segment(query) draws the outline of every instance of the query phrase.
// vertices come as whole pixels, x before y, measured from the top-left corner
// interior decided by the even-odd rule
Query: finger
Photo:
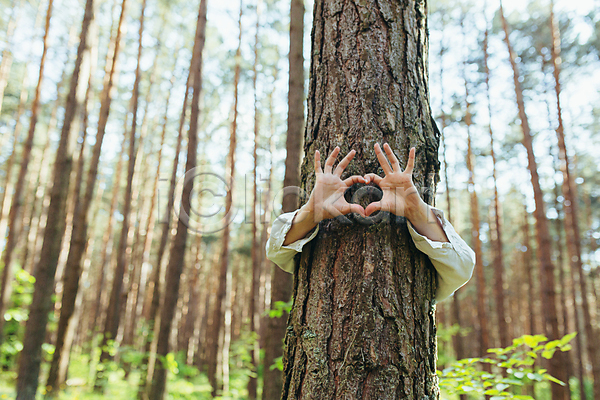
[[[316,173],[323,173],[322,169],[321,168],[320,157],[320,153],[317,149],[315,152],[314,166],[315,172]]]
[[[343,182],[347,187],[353,186],[351,185],[358,183],[362,183],[366,184],[367,183],[364,177],[357,175],[355,175],[343,180]]]
[[[376,202],[374,202],[369,204],[365,210],[365,215],[368,216],[377,211],[381,210],[382,206],[380,201]]]
[[[365,211],[364,209],[361,205],[357,204],[350,204],[350,211],[351,213],[355,213],[361,215],[362,217],[366,217]]]
[[[383,170],[386,175],[392,173],[392,170],[387,159],[385,157],[378,143],[376,143],[375,146],[375,152],[379,162]]]
[[[374,173],[370,173],[366,175],[365,176],[365,183],[367,184],[371,182],[375,183],[378,186],[383,179],[378,175]]]
[[[400,167],[399,162],[388,143],[385,143],[384,146],[385,153],[386,153],[390,161],[392,168],[394,172],[401,172],[401,168]]]
[[[410,149],[409,156],[409,157],[406,168],[404,172],[410,175],[412,175],[413,169],[414,169],[415,155],[416,151],[414,147]]]
[[[333,165],[335,161],[340,150],[340,148],[336,146],[336,147],[326,160],[325,166],[324,173],[331,173],[333,168]]]
[[[345,202],[344,203],[340,205],[339,211],[342,215],[346,215],[350,213],[356,213],[364,217],[366,217],[364,208],[358,204],[352,204]]]
[[[354,157],[356,153],[356,151],[355,150],[351,150],[342,160],[335,169],[334,174],[340,177],[345,169],[349,164],[350,162]]]

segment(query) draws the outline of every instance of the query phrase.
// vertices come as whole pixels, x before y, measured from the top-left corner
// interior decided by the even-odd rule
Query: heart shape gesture
[[[342,181],[341,176],[344,170],[356,154],[355,150],[350,151],[340,162],[333,171],[333,166],[341,148],[336,147],[326,160],[325,169],[321,168],[319,150],[315,152],[314,164],[316,181],[308,202],[297,211],[292,221],[292,225],[286,235],[283,245],[288,245],[304,237],[323,220],[332,218],[353,212],[365,217],[379,210],[391,212],[395,215],[406,217],[412,224],[416,231],[435,241],[448,241],[447,236],[430,208],[420,197],[412,179],[415,155],[415,148],[411,148],[407,165],[404,171],[400,168],[399,162],[388,144],[383,145],[391,164],[386,158],[379,144],[375,144],[375,151],[380,164],[385,174],[384,179],[373,173],[362,176],[354,175]],[[345,191],[356,183],[368,184],[372,182],[379,186],[383,192],[381,200],[369,204],[365,210],[361,205],[348,203],[344,196]]]

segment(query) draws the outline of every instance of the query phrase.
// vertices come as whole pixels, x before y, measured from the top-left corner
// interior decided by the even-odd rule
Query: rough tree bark
[[[87,82],[88,77],[84,75],[80,76],[87,43],[89,27],[93,16],[93,0],[87,0],[82,26],[76,61],[70,83],[70,88],[65,107],[65,113],[53,173],[53,182],[48,209],[48,217],[39,262],[36,266],[34,273],[36,280],[23,342],[23,349],[20,355],[17,385],[17,399],[22,400],[34,399],[37,390],[40,367],[42,360],[42,345],[45,339],[48,315],[53,305],[51,298],[54,291],[54,280],[66,222],[66,201],[69,190],[70,176],[73,161],[72,156],[74,144],[71,138],[72,125],[86,88],[80,81]],[[50,20],[50,7],[47,18],[47,31]]]
[[[500,15],[505,35],[505,40],[509,54],[509,59],[513,72],[515,91],[523,135],[523,146],[527,149],[528,164],[534,195],[534,199],[536,208],[534,214],[536,221],[537,255],[540,263],[540,289],[541,295],[544,333],[551,340],[556,340],[560,337],[556,304],[554,266],[551,259],[551,241],[543,196],[533,146],[533,141],[527,115],[525,110],[524,99],[515,53],[510,42],[508,25],[504,15],[502,5],[500,5]],[[548,370],[550,374],[563,382],[566,382],[566,373],[563,367],[565,355],[561,352],[556,352],[554,356],[550,361]],[[568,388],[555,383],[551,383],[552,400],[562,400],[568,397]]]
[[[381,213],[362,224],[353,216],[322,222],[317,238],[304,248],[294,275],[294,300],[286,336],[283,399],[437,399],[435,320],[434,313],[435,272],[428,258],[414,247],[404,219]],[[344,154],[354,148],[358,155],[348,169],[347,175],[378,172],[379,165],[373,151],[374,142],[388,142],[405,164],[410,147],[416,147],[417,153],[414,179],[426,202],[431,203],[439,169],[438,155],[439,133],[431,116],[428,95],[427,59],[427,1],[409,1],[402,3],[390,0],[355,2],[347,0],[335,2],[315,1],[313,28],[311,79],[308,101],[308,122],[305,134],[305,159],[302,169],[302,184],[307,193],[314,183],[313,154],[316,149],[327,155],[338,144]]]
[[[305,88],[303,44],[304,36],[304,0],[291,0],[290,15],[290,47],[288,60],[289,66],[288,111],[287,127],[285,172],[283,188],[300,187],[300,162],[302,143],[302,135],[305,123],[304,116],[304,92]],[[284,313],[281,317],[268,319],[265,331],[265,355],[263,367],[264,375],[264,380],[262,400],[280,400],[283,383],[283,377],[281,372],[272,366],[275,360],[283,355],[282,343],[285,338],[287,313]],[[292,276],[282,270],[273,263],[269,263],[271,270],[271,296],[270,303],[271,307],[280,302],[289,302],[292,292]],[[283,198],[282,205],[283,212],[289,212],[295,210],[298,206],[298,198],[292,195],[288,195]]]
[[[185,180],[182,194],[177,223],[177,230],[170,249],[169,260],[167,271],[163,303],[160,315],[160,325],[158,336],[156,356],[159,361],[155,365],[149,397],[152,400],[163,400],[166,387],[166,366],[160,361],[169,353],[169,338],[178,298],[181,274],[183,270],[187,239],[192,205],[193,174]],[[191,105],[187,155],[185,170],[190,173],[196,166],[199,107],[202,85],[202,56],[205,40],[207,4],[207,0],[201,0],[199,8],[192,60],[192,68],[189,73],[192,78],[193,97]]]

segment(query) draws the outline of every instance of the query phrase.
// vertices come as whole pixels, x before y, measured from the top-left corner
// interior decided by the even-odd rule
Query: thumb
[[[379,201],[371,203],[370,203],[365,210],[365,212],[366,216],[370,216],[373,213],[377,211],[381,210],[382,206],[381,202]]]

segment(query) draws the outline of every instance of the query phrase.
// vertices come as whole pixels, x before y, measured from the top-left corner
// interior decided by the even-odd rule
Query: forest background
[[[153,396],[162,389],[168,398],[211,398],[217,392],[223,398],[268,398],[266,372],[280,368],[281,358],[264,356],[270,320],[284,317],[289,303],[272,299],[274,266],[264,258],[264,245],[272,219],[281,212],[288,113],[288,67],[290,3],[282,0],[208,2],[203,52],[198,37],[198,3],[176,1],[108,2],[1,0],[0,37],[0,215],[2,284],[0,302],[0,396],[11,397],[35,381],[38,395],[74,398]],[[514,76],[497,2],[429,1],[431,109],[443,134],[441,180],[437,188],[437,204],[477,252],[480,263],[471,282],[437,308],[440,371],[457,358],[484,356],[486,348],[508,346],[512,338],[545,333],[542,275],[533,225],[536,206],[515,92]],[[600,176],[600,68],[600,1],[554,2],[555,31],[551,29],[550,0],[503,3],[525,106],[531,131],[552,243],[548,249],[555,267],[557,319],[561,334],[578,332],[566,364],[573,399],[593,398],[600,379],[600,366],[593,349],[600,331]],[[66,224],[60,249],[46,259],[44,245],[53,215],[51,188],[58,187],[52,171],[63,149],[73,157],[64,199]],[[188,132],[198,131],[196,178],[188,238],[178,236],[172,198],[185,196],[182,180],[190,158]],[[34,312],[51,317],[39,336],[38,372],[19,364],[19,353],[36,350],[26,346],[28,318]],[[70,96],[85,10],[94,8],[86,54],[81,53],[78,90]],[[312,1],[305,1],[304,70],[309,71]],[[565,193],[564,162],[556,131],[563,129],[574,191]],[[535,398],[551,398],[544,384],[529,388]],[[80,261],[76,270],[68,270],[70,254],[80,248]],[[54,256],[56,265],[34,278],[34,271]],[[169,326],[162,326],[161,310],[172,304]],[[229,198],[234,212],[230,224],[224,223]],[[185,258],[178,273],[171,253]],[[185,251],[174,253],[170,244],[183,243]],[[67,277],[81,277],[74,290]],[[578,233],[566,214],[576,215]],[[561,66],[558,92],[554,73]],[[202,80],[193,77],[200,64]],[[87,230],[76,224],[87,220]]]

